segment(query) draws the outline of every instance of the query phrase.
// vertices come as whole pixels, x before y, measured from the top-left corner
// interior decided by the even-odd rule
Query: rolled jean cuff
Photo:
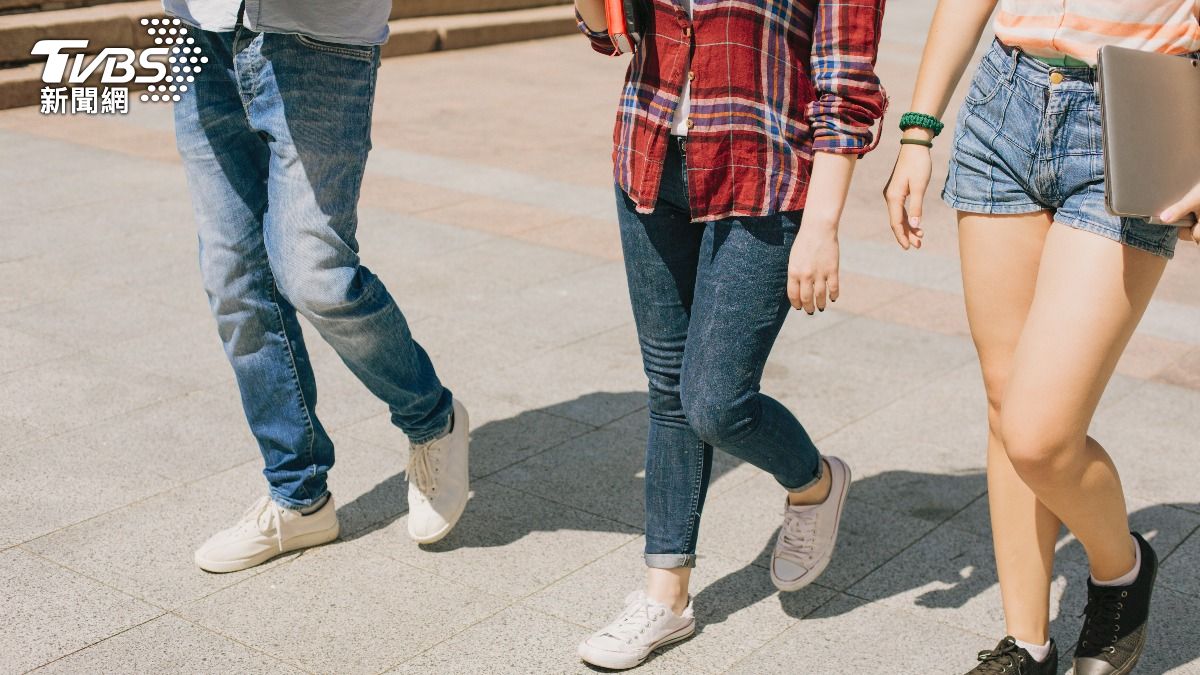
[[[318,502],[322,499],[330,492],[326,489],[319,494],[312,498],[306,499],[296,499],[287,497],[278,492],[273,485],[269,489],[269,494],[272,500],[280,507],[291,510],[302,510]]]
[[[428,433],[418,437],[409,436],[409,440],[412,445],[420,445],[429,443],[445,437],[451,433],[452,429],[453,415],[453,410],[446,417],[445,424],[436,432]]]
[[[816,467],[815,477],[800,487],[789,487],[781,482],[781,485],[790,493],[798,493],[803,492],[813,487],[822,479],[824,470],[824,461],[823,457],[818,457],[817,468]]]
[[[650,568],[661,569],[694,568],[696,564],[696,554],[657,553],[653,554],[647,553],[644,556],[646,566]]]

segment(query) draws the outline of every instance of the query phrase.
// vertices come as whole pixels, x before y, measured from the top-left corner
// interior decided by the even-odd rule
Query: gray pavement
[[[640,578],[644,388],[619,257],[610,184],[610,131],[623,63],[595,55],[580,37],[386,60],[380,78],[372,155],[363,197],[361,239],[366,262],[388,283],[447,381],[472,410],[474,497],[457,531],[437,545],[420,549],[405,536],[405,442],[382,408],[309,330],[321,394],[320,413],[339,447],[331,481],[344,527],[341,541],[242,573],[209,576],[191,565],[191,550],[263,493],[260,464],[200,288],[190,208],[165,106],[136,105],[126,118],[42,118],[34,108],[0,114],[0,671],[113,672],[587,673],[573,655],[577,641],[610,618]],[[888,142],[862,162],[843,227],[844,291],[837,308],[817,317],[792,316],[767,369],[764,388],[794,408],[825,451],[847,458],[856,474],[836,557],[817,586],[780,596],[763,565],[778,521],[780,490],[757,469],[720,457],[706,511],[695,590],[700,636],[649,661],[641,673],[955,673],[1004,631],[988,533],[983,469],[984,399],[962,308],[952,213],[935,203],[926,219],[929,245],[918,254],[902,254],[890,239],[878,196],[894,155]],[[1151,643],[1139,673],[1200,673],[1200,513],[1195,415],[1200,403],[1200,253],[1183,246],[1108,393],[1093,430],[1119,461],[1137,526],[1150,534],[1163,559]],[[880,70],[894,100],[887,130],[906,106],[931,1],[891,6]],[[1069,646],[1078,628],[1085,563],[1077,542],[1064,536],[1053,595],[1055,638]]]

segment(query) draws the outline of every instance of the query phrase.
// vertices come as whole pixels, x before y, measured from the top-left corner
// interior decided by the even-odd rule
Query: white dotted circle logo
[[[202,65],[208,63],[208,58],[202,55],[199,47],[195,45],[195,40],[190,34],[190,29],[177,18],[144,18],[139,21],[156,46],[170,47],[166,74],[161,83],[151,84],[139,98],[144,102],[177,102],[181,100],[181,94],[189,90],[183,82],[192,83],[202,70]]]

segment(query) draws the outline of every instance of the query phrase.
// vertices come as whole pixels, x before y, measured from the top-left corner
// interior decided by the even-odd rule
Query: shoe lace
[[[1079,646],[1086,649],[1096,649],[1108,653],[1115,651],[1115,644],[1119,638],[1121,612],[1124,608],[1123,600],[1127,597],[1128,592],[1120,588],[1102,587],[1093,587],[1084,610],[1080,616],[1085,618]]]
[[[420,492],[424,494],[436,494],[437,487],[436,482],[437,467],[440,456],[440,447],[435,440],[434,442],[413,445],[410,451],[407,473],[409,480],[415,484]]]
[[[664,614],[665,608],[653,605],[642,598],[627,608],[625,612],[606,629],[604,634],[629,644],[640,637]]]
[[[283,542],[281,522],[282,518],[281,507],[270,498],[265,496],[258,499],[244,514],[241,521],[244,526],[253,526],[258,532],[263,533],[273,532],[280,550],[282,550]]]
[[[990,673],[1007,673],[1011,672],[1015,675],[1020,675],[1023,671],[1023,660],[1019,652],[1019,647],[1013,637],[1006,637],[999,643],[995,649],[979,651],[976,659],[982,664],[971,672],[983,674]]]
[[[781,544],[780,551],[781,557],[786,557],[804,563],[811,557],[816,541],[817,520],[818,516],[815,509],[799,511],[787,509],[781,531]]]

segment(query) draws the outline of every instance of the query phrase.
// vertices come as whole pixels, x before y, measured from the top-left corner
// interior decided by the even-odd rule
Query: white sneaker
[[[340,532],[333,496],[329,495],[324,506],[308,515],[280,506],[268,496],[261,497],[243,515],[237,524],[214,535],[195,552],[194,559],[199,567],[209,572],[226,573],[251,568],[283,553],[327,543],[336,539]]]
[[[851,478],[850,468],[838,458],[830,456],[823,458],[827,461],[832,483],[829,495],[823,504],[794,506],[785,501],[784,519],[779,533],[770,568],[772,582],[780,591],[796,591],[812,583],[828,566],[834,550],[840,522]]]
[[[696,632],[691,598],[681,616],[674,614],[670,608],[649,598],[643,591],[636,591],[627,596],[625,609],[612,623],[591,636],[579,645],[578,654],[582,660],[596,666],[616,670],[633,668],[644,662],[653,651],[661,647],[690,638]]]
[[[468,457],[469,453],[469,416],[462,404],[455,400],[453,404],[452,431],[444,437],[428,443],[411,446],[407,473],[409,482],[408,495],[408,528],[411,538],[421,544],[435,543],[445,537],[459,520],[466,506],[469,495]]]

